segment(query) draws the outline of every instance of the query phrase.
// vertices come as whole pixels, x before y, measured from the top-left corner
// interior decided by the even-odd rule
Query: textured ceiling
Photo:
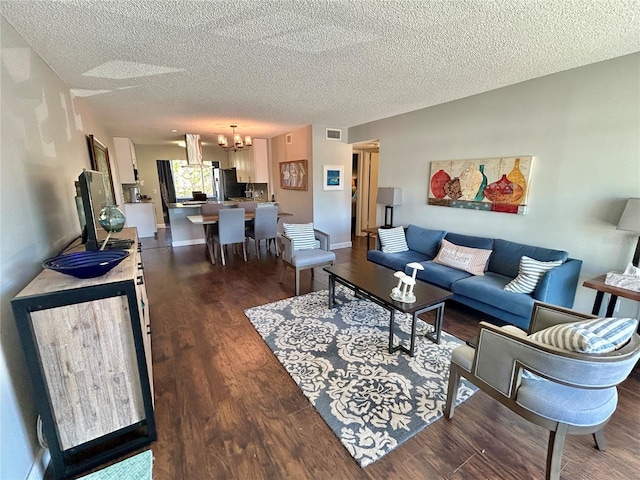
[[[230,134],[229,124],[237,123],[239,133],[268,138],[308,124],[348,127],[461,98],[560,71],[640,51],[640,2],[636,0],[507,0],[335,1],[305,0],[281,1],[183,1],[1,0],[0,12],[77,95],[82,96],[112,135],[131,137],[135,143],[160,143],[177,139],[185,133],[199,133],[205,141],[214,142],[216,133]]]

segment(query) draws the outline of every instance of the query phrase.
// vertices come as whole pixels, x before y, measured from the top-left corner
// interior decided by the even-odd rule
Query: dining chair
[[[257,202],[255,201],[240,201],[242,202],[238,202],[234,205],[238,208],[242,208],[247,212],[255,212],[257,208]]]
[[[447,397],[444,415],[449,419],[453,417],[460,378],[465,378],[494,399],[528,421],[549,430],[546,465],[546,480],[560,479],[561,460],[566,434],[592,434],[598,450],[606,450],[604,428],[618,406],[617,385],[626,379],[640,357],[640,337],[636,332],[638,322],[634,319],[600,319],[564,308],[537,302],[533,309],[529,333],[512,326],[500,327],[481,321],[475,346],[463,345],[455,348],[452,353]]]
[[[267,250],[269,250],[270,240],[273,239],[275,244],[276,256],[279,256],[278,244],[276,240],[278,232],[278,206],[265,207],[257,208],[255,212],[255,216],[253,224],[248,226],[246,230],[247,240],[252,237],[255,243],[256,255],[259,260],[260,256],[260,241],[264,239],[266,243]]]
[[[212,224],[204,224],[203,227],[205,232],[205,236],[207,247],[207,254],[211,255],[212,251],[212,236],[218,229],[217,222]],[[217,215],[222,208],[227,208],[224,204],[218,203],[207,203],[200,206],[202,217],[209,215]]]
[[[231,244],[242,244],[243,255],[245,263],[247,261],[245,241],[245,210],[242,208],[224,208],[219,211],[218,230],[212,234],[213,250],[213,254],[212,263],[215,263],[215,244],[219,244],[222,263],[222,265],[226,265],[225,252],[224,246]]]

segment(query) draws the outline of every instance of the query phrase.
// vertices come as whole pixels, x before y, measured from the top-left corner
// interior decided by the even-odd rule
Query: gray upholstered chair
[[[212,234],[213,250],[214,254],[212,262],[215,263],[215,244],[219,245],[220,249],[222,264],[226,265],[224,246],[231,244],[242,244],[243,255],[245,263],[247,261],[245,241],[245,210],[241,208],[228,208],[219,210],[218,230]]]
[[[246,232],[247,238],[253,238],[255,243],[256,255],[259,260],[260,256],[260,241],[264,239],[267,243],[267,250],[269,247],[269,240],[273,239],[275,244],[276,256],[279,256],[278,242],[276,240],[278,232],[278,206],[270,206],[268,207],[261,207],[256,209],[253,223],[247,226]]]
[[[332,265],[336,258],[334,253],[329,250],[330,244],[330,235],[326,233],[311,227],[315,238],[313,246],[307,245],[299,248],[302,241],[298,239],[293,235],[288,235],[285,233],[279,233],[278,236],[282,244],[282,255],[284,267],[280,279],[280,283],[282,283],[288,266],[295,270],[295,296],[299,295],[300,275],[301,270],[310,269],[313,277],[315,267],[319,267]]]
[[[628,342],[618,349],[609,353],[578,353],[533,341],[524,334],[513,333],[513,328],[497,327],[488,323],[480,322],[476,348],[465,345],[456,348],[452,353],[445,417],[453,417],[460,377],[464,377],[483,391],[522,417],[550,431],[546,467],[546,479],[559,479],[564,441],[567,434],[593,434],[597,449],[605,450],[604,427],[617,407],[617,384],[626,379],[640,357],[640,336],[634,332]],[[536,302],[532,314],[530,333],[537,332],[553,325],[595,318],[566,309]],[[637,320],[631,328],[637,329]]]

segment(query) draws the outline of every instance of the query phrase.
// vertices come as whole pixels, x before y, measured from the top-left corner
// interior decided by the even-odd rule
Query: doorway
[[[354,190],[352,198],[352,234],[358,236],[364,236],[363,229],[377,226],[377,206],[376,202],[377,198],[378,178],[379,144],[379,140],[372,140],[372,141],[353,144],[353,155],[352,188]]]

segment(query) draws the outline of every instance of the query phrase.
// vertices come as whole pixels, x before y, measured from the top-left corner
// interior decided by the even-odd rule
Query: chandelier
[[[252,137],[247,135],[243,140],[240,134],[235,133],[235,128],[237,128],[237,125],[229,125],[232,129],[232,135],[233,143],[230,147],[226,136],[222,134],[218,134],[218,145],[224,149],[232,150],[235,152],[246,147],[252,146]]]

